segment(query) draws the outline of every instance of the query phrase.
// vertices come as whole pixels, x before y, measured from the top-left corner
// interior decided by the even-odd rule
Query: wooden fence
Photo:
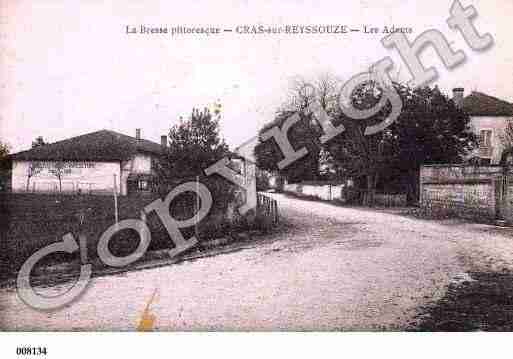
[[[279,223],[279,217],[278,212],[277,201],[272,198],[259,193],[257,195],[257,210],[258,214],[268,221],[269,221],[273,224]]]
[[[407,198],[406,194],[392,194],[380,193],[376,193],[374,196],[374,203],[377,205],[385,206],[386,207],[397,207],[406,206],[407,202]]]

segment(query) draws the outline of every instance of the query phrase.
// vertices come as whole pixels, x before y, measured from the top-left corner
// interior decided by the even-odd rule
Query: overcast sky
[[[172,26],[209,25],[235,29],[239,24],[346,24],[352,27],[393,25],[413,28],[410,40],[427,29],[435,28],[444,33],[454,48],[464,50],[468,61],[451,72],[441,70],[442,64],[429,48],[423,55],[426,64],[435,64],[440,70],[439,85],[445,92],[463,85],[467,94],[474,89],[513,102],[513,0],[461,0],[464,7],[472,3],[480,13],[474,24],[481,33],[490,32],[495,40],[495,46],[483,53],[472,52],[459,33],[450,30],[446,24],[452,0],[410,1],[406,0],[316,1],[283,0],[278,1],[148,1],[136,0],[98,1],[0,0],[0,84],[0,139],[10,144],[13,151],[29,148],[32,140],[41,134],[49,142],[105,128],[134,136],[136,127],[140,127],[144,138],[157,141],[181,115],[188,116],[193,106],[206,106],[219,99],[223,106],[222,133],[232,147],[255,135],[260,125],[271,120],[276,109],[284,99],[291,79],[297,75],[311,78],[323,73],[330,73],[346,80],[387,55],[393,58],[403,81],[411,78],[394,50],[387,50],[379,43],[384,34],[372,35],[357,33],[346,35],[239,35],[234,32],[214,36],[126,35],[125,25]]]

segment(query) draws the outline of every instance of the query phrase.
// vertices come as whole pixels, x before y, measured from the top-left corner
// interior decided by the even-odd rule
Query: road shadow
[[[422,313],[417,316],[417,322],[412,324],[408,331],[442,331],[446,332],[463,331],[513,331],[513,273],[480,272],[469,273],[471,280],[451,284],[445,296],[432,305],[423,308]]]

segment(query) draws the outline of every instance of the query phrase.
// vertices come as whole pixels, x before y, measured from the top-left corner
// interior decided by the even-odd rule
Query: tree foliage
[[[197,109],[193,109],[191,116],[186,120],[182,120],[171,128],[169,132],[169,145],[164,152],[159,164],[158,170],[160,178],[166,181],[171,181],[186,178],[191,178],[202,174],[202,171],[212,164],[220,159],[228,153],[228,147],[225,142],[221,137],[219,131],[219,117],[213,117],[209,110],[205,108],[202,112]]]
[[[377,184],[380,178],[390,167],[397,155],[397,143],[389,128],[371,135],[365,135],[366,128],[384,121],[390,111],[390,106],[385,106],[376,114],[366,119],[356,120],[348,117],[340,110],[332,114],[335,124],[344,126],[345,131],[324,145],[326,149],[331,155],[339,173],[346,177],[362,180],[362,185],[367,191],[364,197],[364,203],[372,203]],[[369,81],[359,86],[350,94],[348,99],[355,108],[362,110],[371,108],[378,103],[382,95],[382,90],[375,82]]]
[[[398,147],[400,151],[398,155],[399,161],[398,165],[416,168],[422,164],[447,163],[461,163],[464,158],[474,147],[476,143],[475,135],[469,129],[469,117],[460,109],[448,97],[441,93],[437,87],[433,89],[427,88],[412,89],[403,87],[404,89],[401,93],[403,104],[403,109],[396,123],[392,126],[392,130],[399,140]]]
[[[383,131],[370,135],[365,135],[365,128],[383,122],[391,112],[391,103],[386,105],[370,118],[357,120],[348,117],[336,105],[338,98],[334,95],[338,89],[336,79],[325,76],[314,82],[315,92],[309,91],[306,81],[297,80],[292,89],[292,99],[283,107],[290,110],[280,110],[274,121],[260,130],[260,135],[274,126],[282,126],[286,119],[298,110],[302,119],[289,130],[289,141],[296,150],[305,145],[310,153],[279,172],[291,181],[311,180],[319,176],[319,167],[324,173],[328,168],[331,175],[335,174],[339,179],[352,178],[365,190],[364,202],[371,204],[377,187],[384,189],[392,187],[402,187],[398,190],[408,193],[411,201],[418,197],[418,171],[421,164],[450,163],[461,162],[476,144],[475,137],[469,128],[469,117],[436,87],[413,88],[397,83],[392,84],[402,100],[402,110],[397,120]],[[343,125],[345,131],[321,146],[318,139],[322,132],[318,123],[302,113],[312,101],[318,101],[332,119],[335,126]],[[357,87],[348,97],[354,107],[361,110],[373,108],[380,100],[384,90],[374,81],[369,81]],[[257,165],[265,170],[278,171],[277,164],[284,156],[273,139],[260,141],[255,150]]]
[[[47,144],[47,143],[42,136],[37,136],[33,142],[32,140],[32,144],[31,147],[33,148],[43,146]]]
[[[418,196],[417,175],[421,164],[460,163],[475,145],[475,137],[469,129],[469,117],[446,96],[441,93],[438,88],[419,88],[415,89],[395,83],[394,86],[401,99],[403,106],[400,114],[396,121],[385,130],[369,136],[363,135],[365,127],[385,120],[390,110],[388,105],[369,119],[355,121],[339,113],[338,120],[344,124],[346,131],[341,135],[328,143],[327,147],[339,165],[351,176],[365,179],[367,193],[370,197],[366,202],[372,202],[376,186],[380,183],[385,187],[391,183],[403,186],[402,191],[407,191],[411,200]],[[382,91],[373,84],[366,84],[352,93],[352,100],[355,107],[368,108],[379,101]]]
[[[504,129],[499,136],[503,149],[501,157],[500,164],[509,166],[513,165],[513,120],[508,120]]]
[[[10,166],[10,162],[8,159],[8,157],[10,150],[9,146],[7,144],[0,142],[0,170],[5,170],[9,168]]]
[[[59,183],[59,192],[62,192],[62,180],[64,176],[68,173],[65,162],[61,160],[59,160],[54,162],[54,166],[48,171],[56,177]]]
[[[319,126],[311,115],[305,115],[304,111],[314,102],[318,102],[325,111],[330,113],[334,110],[337,99],[337,85],[339,81],[333,76],[326,74],[322,74],[311,82],[301,77],[293,79],[289,88],[288,98],[278,111],[273,121],[267,124],[259,131],[259,136],[275,126],[281,128],[287,119],[296,113],[300,114],[300,121],[291,128],[288,134],[289,140],[293,147],[297,150],[303,147],[307,148],[308,154],[281,171],[276,164],[284,157],[275,140],[259,141],[254,152],[258,167],[267,171],[278,172],[290,182],[297,182],[307,180],[317,180],[321,175],[321,147],[318,138],[322,134]]]
[[[193,181],[197,179],[209,189],[213,201],[209,216],[219,214],[226,214],[228,207],[235,197],[236,186],[218,174],[206,176],[203,170],[229,154],[228,147],[220,135],[221,106],[218,102],[214,107],[212,113],[206,108],[201,111],[193,108],[190,118],[186,120],[180,119],[179,123],[171,127],[169,134],[169,143],[157,164],[156,169],[159,185],[159,189],[166,193],[172,188],[181,183],[188,181]],[[175,201],[181,201],[185,203],[185,207],[189,206],[191,211],[185,211],[182,215],[189,213],[191,215],[196,212],[197,195],[187,192],[179,195]],[[210,223],[208,217],[203,223]]]
[[[1,142],[0,143],[0,191],[5,190],[8,179],[9,174],[8,170],[10,170],[11,166],[11,162],[8,157],[10,150],[8,145]]]
[[[402,93],[403,109],[396,123],[392,126],[392,130],[398,141],[397,147],[398,151],[397,159],[394,165],[396,177],[401,174],[408,179],[410,197],[418,199],[418,172],[421,164],[461,163],[476,145],[476,137],[469,128],[470,118],[436,87],[412,89],[404,87]]]
[[[296,182],[306,180],[314,180],[318,178],[319,170],[319,158],[320,146],[318,138],[320,135],[320,129],[313,121],[312,117],[299,113],[301,119],[288,131],[288,138],[293,147],[297,150],[303,147],[307,148],[308,154],[288,166],[282,170],[277,165],[284,157],[276,141],[272,139],[265,141],[259,141],[254,150],[257,166],[262,169],[273,172],[278,172],[286,178],[290,182]],[[281,128],[287,119],[296,113],[292,111],[282,111],[277,114],[275,120],[264,127],[259,134],[261,135],[276,125]]]

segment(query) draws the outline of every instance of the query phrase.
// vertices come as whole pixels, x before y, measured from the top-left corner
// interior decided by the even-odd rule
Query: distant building
[[[109,130],[102,130],[37,147],[11,155],[12,165],[12,177],[11,184],[13,192],[60,192],[89,193],[94,194],[112,192],[115,187],[118,194],[125,195],[129,193],[150,191],[154,182],[155,174],[155,166],[163,149],[167,145],[166,136],[162,136],[160,144],[142,139],[140,129],[136,129],[136,137],[129,136]]]
[[[236,165],[238,171],[241,175],[242,182],[246,188],[252,187],[251,193],[256,193],[256,179],[258,170],[256,166],[255,159],[253,152],[256,141],[254,137],[235,148],[233,152],[233,158],[231,159],[232,163]]]
[[[246,170],[245,171],[249,177],[254,177],[255,183],[255,187],[258,191],[270,189],[281,190],[283,189],[283,180],[278,172],[274,173],[261,169],[256,166],[256,158],[254,152],[259,141],[257,135],[235,148],[234,152],[243,158]]]
[[[472,91],[470,95],[464,96],[464,88],[455,88],[453,91],[453,99],[457,106],[461,107],[470,117],[472,131],[479,137],[479,148],[474,151],[470,157],[479,159],[479,163],[484,165],[489,164],[500,164],[504,148],[500,137],[506,127],[508,122],[513,120],[513,104],[477,91]]]

